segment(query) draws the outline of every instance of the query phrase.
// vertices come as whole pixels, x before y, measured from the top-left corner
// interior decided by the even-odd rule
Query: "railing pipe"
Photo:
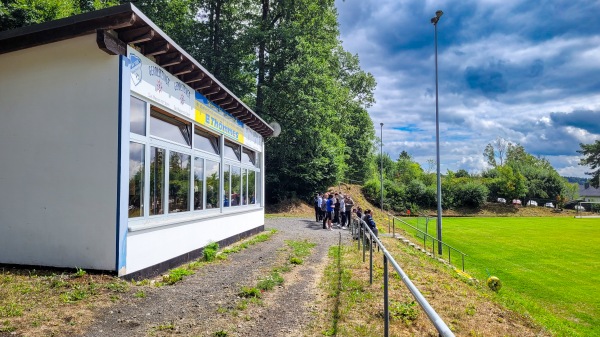
[[[384,332],[385,337],[389,337],[389,297],[388,292],[389,294],[388,279],[388,262],[387,255],[384,254],[383,259],[384,286],[384,328],[385,334]]]
[[[366,230],[368,230],[372,239],[381,249],[385,258],[387,258],[401,278],[403,282],[407,287],[413,296],[440,334],[440,336],[447,337],[455,337],[453,333],[435,311],[401,268],[396,262],[381,242],[372,232],[369,228],[365,226]],[[388,289],[384,283],[384,301],[386,301]],[[387,267],[384,259],[384,280],[386,279]],[[388,336],[389,327],[386,323],[385,330],[385,336]],[[384,309],[384,317],[386,311],[389,309],[387,303]]]

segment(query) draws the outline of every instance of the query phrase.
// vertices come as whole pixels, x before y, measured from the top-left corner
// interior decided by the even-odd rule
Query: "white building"
[[[273,129],[175,43],[134,6],[128,4],[0,33],[0,202],[0,263],[90,269],[112,271],[121,276],[134,277],[156,273],[201,255],[202,248],[212,241],[225,245],[264,230],[264,153],[263,138],[272,135]]]

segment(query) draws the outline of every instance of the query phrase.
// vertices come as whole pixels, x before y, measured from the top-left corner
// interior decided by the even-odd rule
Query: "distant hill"
[[[567,179],[569,183],[577,183],[581,185],[582,185],[588,181],[589,179],[589,178],[571,177],[562,177],[566,179]]]

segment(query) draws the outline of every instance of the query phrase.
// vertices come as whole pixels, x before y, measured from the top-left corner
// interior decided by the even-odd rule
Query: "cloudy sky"
[[[415,0],[335,0],[339,15],[341,39],[346,50],[359,56],[363,70],[372,73],[377,80],[376,103],[369,111],[379,137],[382,121],[384,149],[395,161],[404,149],[427,169],[427,159],[435,159],[435,91],[434,26],[429,22],[438,9],[445,12],[438,24],[438,63],[441,171],[464,169],[472,173],[480,172],[487,167],[482,154],[486,145],[501,137],[513,143],[520,143],[530,154],[547,158],[561,175],[583,177],[587,167],[579,166],[578,143],[592,143],[600,137],[600,0],[441,0],[437,1]]]

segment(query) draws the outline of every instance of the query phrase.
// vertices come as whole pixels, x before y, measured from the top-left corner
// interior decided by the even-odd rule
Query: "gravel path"
[[[195,274],[172,286],[156,287],[144,287],[147,296],[143,298],[128,296],[106,310],[96,319],[85,335],[90,337],[121,336],[168,336],[176,334],[180,336],[214,336],[217,331],[226,331],[228,336],[303,336],[315,313],[319,309],[320,297],[318,284],[328,260],[327,253],[330,246],[338,244],[341,232],[343,243],[351,240],[349,232],[342,230],[327,231],[322,229],[321,224],[312,220],[288,218],[266,219],[266,230],[275,229],[279,231],[268,240],[252,246],[238,253],[230,255],[227,260],[201,267]],[[242,286],[255,286],[259,279],[268,275],[273,268],[284,265],[287,258],[285,240],[305,240],[316,244],[311,255],[304,259],[304,263],[283,274],[285,280],[283,285],[263,294],[262,305],[250,303],[246,308],[240,308],[241,299],[237,296]]]

